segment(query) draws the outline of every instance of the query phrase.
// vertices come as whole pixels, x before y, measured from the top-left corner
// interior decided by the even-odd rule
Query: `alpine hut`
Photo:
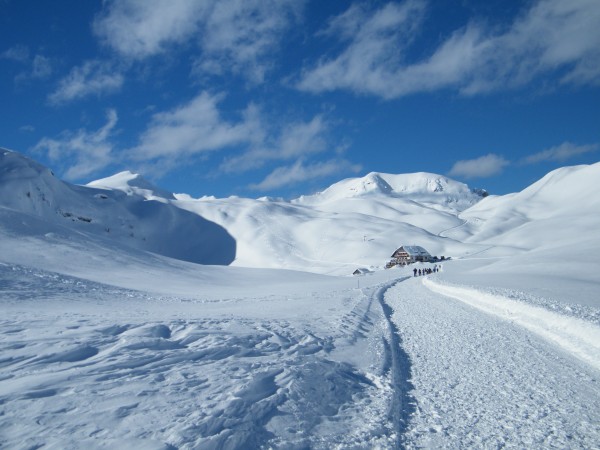
[[[431,262],[433,259],[427,250],[420,246],[402,246],[393,253],[391,263],[395,263],[397,265],[404,265],[416,262]]]

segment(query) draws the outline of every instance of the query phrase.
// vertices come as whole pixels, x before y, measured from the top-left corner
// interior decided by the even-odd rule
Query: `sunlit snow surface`
[[[600,254],[598,196],[594,184],[600,165],[564,169],[514,196],[486,198],[470,208],[454,208],[449,201],[434,206],[437,184],[428,173],[406,178],[374,174],[333,186],[325,195],[288,202],[240,199],[167,199],[168,195],[127,172],[96,186],[119,182],[128,196],[155,196],[196,213],[224,228],[236,241],[240,264],[256,268],[204,266],[145,252],[143,240],[126,247],[127,237],[86,232],[87,223],[70,222],[46,208],[41,213],[25,194],[0,211],[0,448],[155,448],[159,449],[264,448],[594,448],[600,441]],[[411,269],[377,270],[366,276],[324,276],[318,272],[348,274],[351,267],[380,265],[401,244],[422,244],[453,257],[438,274],[413,278]],[[422,203],[402,198],[402,188],[416,183]],[[272,267],[304,267],[314,273],[257,268],[264,259]],[[592,190],[583,198],[575,178]],[[42,188],[34,173],[30,186]],[[143,221],[132,220],[131,225],[144,229]],[[366,239],[358,231],[370,226]],[[164,232],[167,242],[178,236]],[[463,201],[467,195],[456,185]]]

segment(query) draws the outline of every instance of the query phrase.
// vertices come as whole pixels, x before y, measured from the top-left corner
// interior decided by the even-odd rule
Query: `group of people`
[[[415,268],[413,269],[414,277],[424,275],[426,275],[439,272],[440,268],[436,265],[435,264],[433,268],[427,268],[419,269]]]

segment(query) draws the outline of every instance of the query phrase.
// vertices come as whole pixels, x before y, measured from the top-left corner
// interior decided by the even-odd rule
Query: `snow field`
[[[169,194],[130,172],[97,182],[94,187],[73,186],[56,179],[48,169],[11,151],[0,155],[0,447],[15,448],[285,449],[376,448],[594,448],[600,440],[599,336],[600,318],[598,273],[600,248],[597,182],[600,164],[557,170],[519,194],[484,198],[464,185],[433,174],[370,174],[363,178],[344,180],[319,194],[290,201],[279,199],[201,198]],[[399,245],[422,245],[433,254],[451,256],[441,273],[415,280],[410,269],[379,270]],[[348,277],[358,266],[375,270],[367,276]],[[234,267],[207,266],[191,262],[231,263]]]
[[[390,400],[397,397],[393,358],[394,346],[378,299],[382,292],[376,284],[362,289],[333,290],[299,295],[299,302],[280,296],[250,296],[218,302],[171,298],[104,285],[58,274],[7,264],[0,265],[1,304],[4,312],[0,325],[0,433],[7,448],[47,447],[52,448],[270,448],[390,448],[399,440],[398,429],[390,419],[397,404]]]

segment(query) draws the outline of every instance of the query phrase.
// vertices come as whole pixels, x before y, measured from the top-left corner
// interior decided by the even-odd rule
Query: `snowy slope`
[[[460,217],[482,223],[470,240],[506,243],[513,241],[518,245],[525,240],[530,247],[541,245],[547,240],[547,233],[539,233],[545,228],[560,234],[555,236],[555,240],[563,242],[568,238],[579,239],[582,235],[587,235],[595,229],[600,211],[600,187],[598,183],[600,176],[600,163],[595,164],[561,168],[552,172],[519,193],[503,196],[492,196],[486,198],[463,213]],[[563,220],[570,222],[568,227],[560,227],[554,222]]]
[[[597,175],[597,165],[562,170],[524,193],[486,199],[465,210],[421,183],[412,194],[403,196],[400,185],[391,182],[359,194],[353,190],[296,201],[173,197],[128,171],[84,187],[59,182],[48,170],[15,154],[3,153],[0,174],[0,448],[228,448],[320,449],[341,448],[594,448],[600,440],[600,283],[600,240],[596,232],[598,192],[589,184]],[[236,265],[303,268],[303,272],[258,268],[206,266],[149,252],[151,245],[132,244],[130,235],[103,231],[103,224],[118,228],[121,216],[138,230],[156,230],[152,240],[176,245],[179,231],[204,215],[236,239]],[[306,272],[336,272],[388,258],[392,250],[408,241],[431,249],[454,250],[456,258],[443,263],[443,271],[427,277],[412,277],[412,268],[384,270],[360,277],[330,277]],[[146,204],[158,211],[151,215],[138,213]],[[189,234],[185,242],[201,242],[203,235]],[[587,183],[574,189],[572,176]],[[561,241],[565,229],[577,230]],[[165,226],[167,211],[174,225]]]
[[[349,274],[359,266],[382,267],[394,250],[404,244],[418,244],[439,255],[462,254],[480,249],[478,244],[465,245],[456,240],[440,236],[443,231],[459,226],[462,222],[457,216],[458,212],[481,199],[481,195],[473,192],[465,185],[437,175],[424,173],[403,175],[370,174],[361,179],[345,180],[314,196],[304,197],[290,202],[270,199],[212,198],[193,199],[185,195],[174,195],[153,185],[139,175],[125,172],[81,186],[72,186],[57,179],[47,169],[17,153],[3,152],[1,163],[3,176],[0,187],[5,193],[0,204],[15,210],[36,215],[46,220],[117,241],[122,244],[187,261],[253,267],[285,268],[323,273]]]
[[[358,267],[382,267],[395,249],[402,245],[421,245],[432,254],[466,258],[503,258],[486,262],[496,264],[490,271],[501,270],[502,264],[509,267],[513,257],[526,258],[535,266],[536,261],[552,259],[552,254],[579,255],[572,262],[585,260],[585,256],[598,248],[591,232],[599,227],[600,194],[594,182],[600,174],[600,164],[566,168],[553,172],[520,193],[503,196],[486,196],[480,191],[474,192],[465,185],[438,175],[426,173],[396,175],[377,173],[341,181],[320,193],[290,201],[274,199],[214,198],[193,199],[183,194],[174,195],[154,186],[139,175],[126,172],[82,186],[73,186],[56,179],[49,170],[16,153],[3,152],[0,179],[1,204],[12,209],[41,217],[45,220],[113,240],[118,243],[188,261],[259,268],[282,268],[332,274],[350,274]]]
[[[358,266],[382,267],[399,245],[419,243],[435,255],[461,254],[481,249],[479,245],[465,245],[458,241],[440,236],[443,231],[457,227],[464,222],[456,216],[460,211],[482,199],[482,193],[472,191],[465,185],[438,175],[426,173],[398,175],[372,173],[364,177],[345,180],[335,184],[321,193],[286,202],[281,200],[265,199],[254,200],[237,198],[217,199],[210,197],[194,199],[184,195],[177,195],[177,205],[221,225],[234,236],[239,246],[235,265],[251,267],[281,267],[325,273],[349,274]]]
[[[179,197],[178,206],[194,212],[224,227],[237,241],[237,252],[235,266],[285,268],[326,273],[350,274],[359,266],[383,266],[394,250],[404,243],[420,243],[435,254],[464,253],[465,249],[479,248],[478,245],[465,245],[449,239],[444,239],[425,229],[411,224],[409,215],[394,209],[394,205],[389,202],[378,203],[368,202],[358,206],[354,210],[335,212],[285,202],[263,201],[236,198],[224,199],[187,199]],[[440,230],[459,221],[444,213],[425,210],[424,214],[429,215],[428,226]]]
[[[166,202],[168,195],[138,177],[122,174],[118,179],[128,186],[131,192],[70,185],[56,178],[50,170],[18,153],[1,150],[0,155],[0,206],[35,216],[49,223],[69,227],[80,232],[96,235],[132,247],[188,261],[209,264],[228,264],[235,258],[235,241],[223,228],[197,215],[188,213]],[[139,194],[144,193],[148,198]]]
[[[36,234],[29,215],[29,233],[0,229],[0,352],[0,442],[8,448],[200,448],[307,448],[520,447],[591,448],[599,440],[600,390],[596,368],[600,355],[592,353],[592,364],[580,358],[577,346],[568,350],[530,332],[516,323],[478,310],[456,299],[433,292],[407,269],[386,271],[357,279],[273,270],[201,266],[151,255],[126,247],[105,248],[64,227],[51,236]],[[572,313],[599,334],[600,307],[591,315],[573,308]],[[438,284],[452,282],[455,262],[446,262]],[[5,209],[1,223],[18,223],[24,215]],[[493,296],[490,302],[504,312],[503,297]],[[551,322],[550,332],[563,329],[560,317]],[[464,287],[458,298],[477,291]],[[65,275],[62,271],[76,271],[77,277]],[[578,283],[571,279],[570,288],[575,291]]]

